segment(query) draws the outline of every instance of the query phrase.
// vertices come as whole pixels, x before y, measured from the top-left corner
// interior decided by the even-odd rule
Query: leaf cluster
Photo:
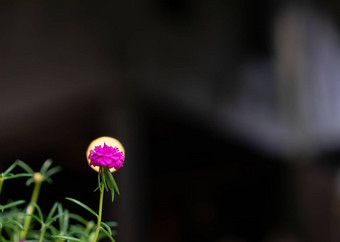
[[[0,204],[0,242],[20,241],[20,234],[24,229],[24,223],[27,207],[33,204],[35,212],[30,215],[33,219],[25,238],[27,242],[34,241],[55,242],[74,241],[91,242],[94,240],[94,236],[96,229],[96,222],[93,220],[88,220],[77,214],[71,212],[63,206],[60,202],[56,202],[48,213],[44,213],[38,203],[32,202],[28,202],[24,200],[10,201],[3,205]],[[0,174],[0,194],[2,185],[6,180],[27,177],[26,185],[28,186],[36,182],[33,177],[37,173],[41,174],[42,182],[52,183],[51,177],[62,169],[58,166],[52,167],[52,160],[45,161],[40,170],[36,172],[24,162],[20,160],[15,161],[10,167]],[[101,222],[100,231],[98,241],[106,237],[113,241],[116,232],[111,229],[117,226],[117,222]],[[117,185],[111,173],[102,173],[103,177],[99,177],[100,183],[104,181],[106,190],[110,189],[113,202],[114,196],[114,191],[119,192]],[[73,198],[66,198],[67,200],[80,206],[93,215],[97,220],[98,214],[87,205]],[[14,174],[13,170],[17,167],[21,168],[21,172]]]

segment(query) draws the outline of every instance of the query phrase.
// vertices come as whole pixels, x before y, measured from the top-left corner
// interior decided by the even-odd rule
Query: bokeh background
[[[336,1],[271,1],[267,0],[243,1],[146,0],[142,1],[16,1],[0,2],[0,170],[4,169],[18,158],[38,169],[47,158],[52,158],[55,165],[63,166],[63,171],[55,176],[53,185],[42,187],[40,203],[46,212],[56,200],[73,211],[79,209],[63,197],[73,197],[95,208],[99,195],[93,192],[97,184],[96,174],[87,166],[85,153],[90,141],[101,136],[111,136],[120,140],[126,149],[126,165],[114,175],[122,192],[112,205],[109,196],[105,197],[104,219],[119,221],[117,242],[152,242],[183,241],[243,242],[247,241],[281,242],[331,242],[340,240],[340,178],[339,174],[340,128],[340,4]],[[15,181],[5,184],[1,199],[10,198],[29,199],[32,188]]]

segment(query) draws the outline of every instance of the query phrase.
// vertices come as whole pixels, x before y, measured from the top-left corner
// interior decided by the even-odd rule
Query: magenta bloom
[[[97,146],[92,150],[91,150],[88,158],[90,161],[90,165],[96,166],[107,167],[110,169],[113,168],[118,169],[123,166],[124,161],[125,157],[124,158],[122,151],[121,153],[117,147],[113,148],[112,146],[107,146],[104,142],[103,149],[101,146]]]

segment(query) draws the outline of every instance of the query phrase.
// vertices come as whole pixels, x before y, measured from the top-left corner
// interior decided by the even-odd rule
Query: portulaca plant
[[[27,179],[26,186],[34,185],[30,201],[21,200],[8,202],[5,204],[0,204],[0,242],[31,242],[36,241],[43,242],[61,242],[65,241],[96,242],[106,237],[113,241],[116,233],[112,228],[116,227],[117,223],[113,221],[105,222],[102,221],[103,208],[103,199],[105,191],[111,193],[111,200],[114,201],[115,194],[120,194],[119,190],[112,173],[122,167],[125,159],[123,146],[117,140],[110,137],[102,137],[93,141],[90,145],[87,151],[87,159],[91,168],[98,172],[98,187],[94,190],[99,192],[99,203],[97,212],[84,203],[74,198],[66,197],[67,200],[78,205],[88,212],[92,214],[95,219],[90,221],[78,214],[73,213],[66,208],[59,202],[54,203],[50,211],[42,211],[38,203],[41,186],[45,183],[51,183],[53,175],[61,171],[59,166],[52,167],[52,160],[46,160],[39,171],[34,171],[31,167],[21,160],[16,161],[4,171],[0,175],[0,197],[2,202],[1,191],[4,183],[14,179]],[[19,173],[14,172],[20,169]]]

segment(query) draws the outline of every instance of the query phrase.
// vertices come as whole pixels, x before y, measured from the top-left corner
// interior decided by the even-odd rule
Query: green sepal
[[[117,194],[120,195],[120,193],[116,182],[112,174],[110,173],[112,179],[113,185],[113,187]]]
[[[105,177],[105,171],[101,171],[103,172],[100,172],[101,178],[101,182],[104,186],[105,190],[108,191],[108,188]]]
[[[94,191],[94,192],[98,190],[98,188],[101,192],[101,175],[99,171],[98,176],[98,186]]]
[[[114,187],[115,181],[114,181],[112,173],[110,173],[109,171],[105,173],[105,175],[106,181],[111,193],[111,195],[112,203],[114,200],[114,191],[115,191]]]

